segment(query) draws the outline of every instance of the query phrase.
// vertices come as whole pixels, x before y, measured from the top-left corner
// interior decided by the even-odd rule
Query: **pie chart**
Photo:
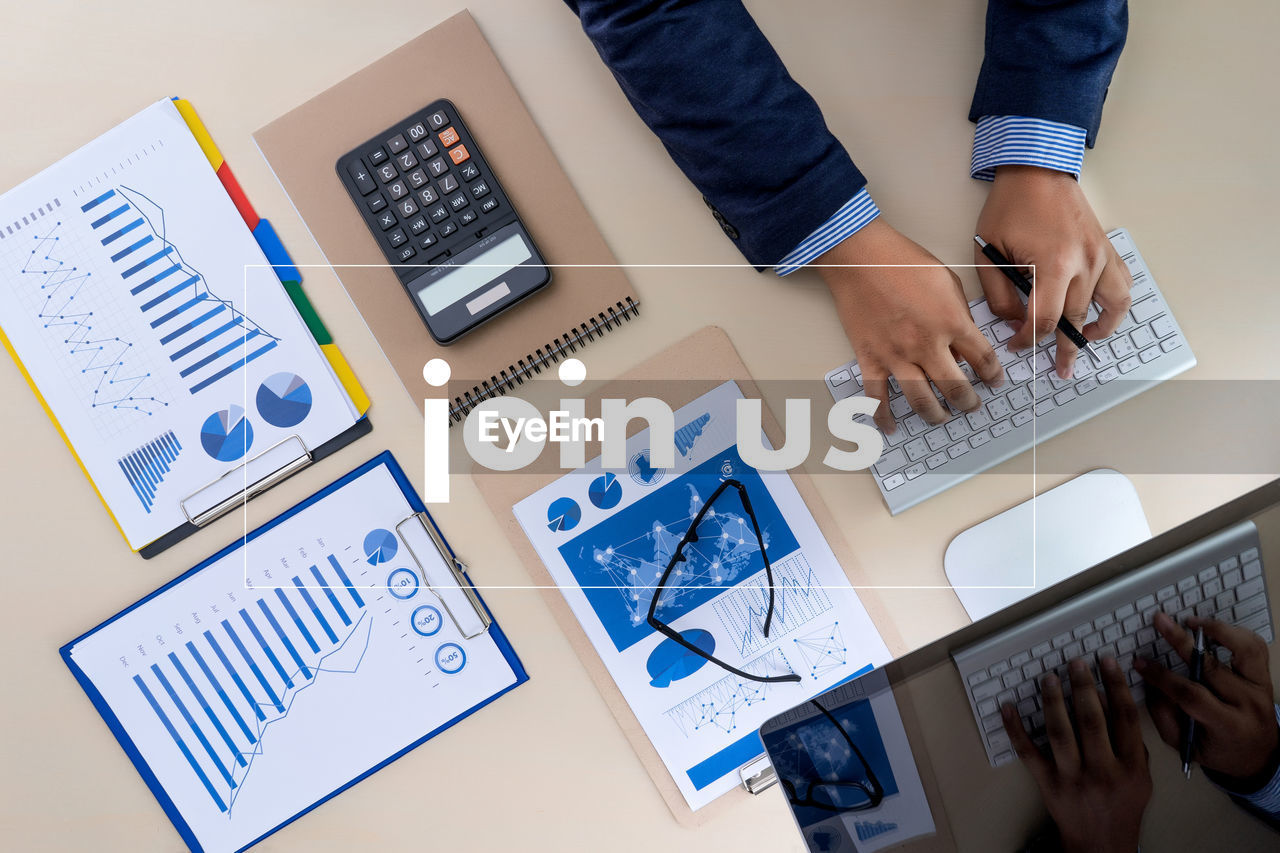
[[[387,529],[374,529],[363,539],[363,549],[367,560],[370,565],[389,562],[396,554],[398,550],[398,543],[395,536]]]
[[[615,474],[611,473],[605,473],[592,481],[588,488],[588,497],[593,505],[601,509],[610,509],[614,507],[620,502],[622,495],[622,487]]]
[[[576,527],[581,518],[581,507],[573,500],[567,497],[558,499],[552,502],[547,510],[548,528],[552,531],[568,531]]]
[[[280,372],[268,377],[259,388],[256,395],[256,405],[263,420],[276,427],[291,427],[303,421],[309,413],[312,405],[312,396],[311,389],[301,377],[288,372]]]
[[[202,426],[200,438],[202,446],[206,453],[216,460],[226,462],[238,460],[246,454],[253,441],[253,431],[242,407],[232,404],[227,409],[215,412],[206,419]]]

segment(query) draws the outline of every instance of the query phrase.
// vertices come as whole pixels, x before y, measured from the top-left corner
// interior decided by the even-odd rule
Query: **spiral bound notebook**
[[[505,392],[636,316],[639,300],[469,12],[459,13],[259,130],[253,137],[413,399],[439,395],[422,380],[422,364],[434,357],[444,358],[451,366],[452,418],[458,422],[480,401]],[[550,286],[446,348],[433,341],[335,174],[337,158],[379,131],[440,96],[456,102],[549,264],[555,267]]]

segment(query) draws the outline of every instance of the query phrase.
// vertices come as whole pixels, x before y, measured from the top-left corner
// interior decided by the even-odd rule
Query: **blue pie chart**
[[[312,391],[301,377],[288,372],[280,372],[268,377],[260,386],[256,395],[256,405],[263,420],[274,426],[284,428],[295,426],[306,418],[312,408]]]
[[[226,462],[238,460],[246,454],[253,441],[253,431],[242,407],[232,404],[227,409],[216,412],[209,416],[202,425],[200,438],[202,446],[206,453],[216,460]]]
[[[398,543],[395,536],[387,529],[374,529],[363,539],[363,549],[367,562],[371,565],[389,562],[396,554],[398,550]]]
[[[606,473],[593,480],[588,489],[588,496],[592,504],[601,509],[610,509],[614,507],[620,502],[622,495],[622,487],[615,474],[611,473]]]
[[[551,503],[547,510],[548,528],[552,531],[568,531],[576,527],[581,518],[581,508],[578,503],[568,497],[557,499]]]

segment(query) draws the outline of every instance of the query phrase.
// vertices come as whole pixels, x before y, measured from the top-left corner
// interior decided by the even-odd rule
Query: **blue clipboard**
[[[386,466],[414,512],[423,514],[435,526],[420,498],[390,451],[384,451],[330,485],[233,543],[157,590],[60,648],[61,656],[191,850],[204,853],[194,834],[109,705],[88,676],[72,658],[73,648],[102,629],[201,571],[368,472],[380,466]],[[529,677],[510,643],[496,621],[491,621],[488,631],[515,676],[515,681],[334,790],[264,833],[240,849],[247,849],[464,719],[526,681]],[[476,591],[476,598],[491,620],[492,615]],[[436,525],[436,530],[451,555],[452,550]]]

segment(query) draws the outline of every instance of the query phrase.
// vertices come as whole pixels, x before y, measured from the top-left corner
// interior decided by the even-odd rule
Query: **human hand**
[[[957,410],[974,411],[982,402],[956,361],[963,358],[979,378],[993,388],[1003,383],[1004,373],[996,354],[973,322],[958,278],[927,251],[878,218],[815,260],[819,265],[922,265],[914,267],[817,267],[832,293],[842,323],[854,348],[867,396],[880,400],[874,418],[881,431],[891,435],[897,427],[889,405],[888,377],[895,377],[911,407],[930,424],[939,424],[951,417],[930,386],[930,379]]]
[[[1034,778],[1049,812],[1057,826],[1064,851],[1077,851],[1133,853],[1137,849],[1142,815],[1151,796],[1152,785],[1137,709],[1117,662],[1108,656],[1099,664],[1110,711],[1105,713],[1088,665],[1080,658],[1069,663],[1069,672],[1076,723],[1075,730],[1068,716],[1061,685],[1054,674],[1045,675],[1041,683],[1041,697],[1050,754],[1043,754],[1032,742],[1012,704],[1001,707],[1005,729],[1018,756]]]
[[[975,247],[979,277],[991,311],[1014,326],[1015,333],[1006,346],[1012,351],[1026,350],[1056,330],[1058,319],[1064,316],[1090,341],[1102,340],[1115,332],[1132,302],[1129,293],[1132,281],[1125,265],[1109,241],[1077,181],[1067,173],[1032,166],[1010,165],[997,167],[995,179],[977,223],[977,233],[1018,266],[1034,266],[1032,298],[1024,308],[1014,285]],[[1070,379],[1078,350],[1062,332],[1057,332],[1056,366],[1060,377]],[[1091,302],[1098,303],[1101,313],[1097,320],[1084,326]]]
[[[1224,646],[1232,651],[1232,666],[1221,665],[1213,654],[1205,653],[1202,686],[1171,672],[1159,664],[1138,657],[1134,664],[1148,685],[1147,706],[1161,738],[1176,750],[1181,747],[1182,725],[1178,711],[1196,720],[1198,733],[1194,758],[1203,767],[1228,777],[1227,782],[1250,780],[1274,767],[1280,747],[1280,729],[1274,712],[1274,694],[1266,644],[1253,632],[1214,620],[1187,619],[1188,628],[1203,627],[1207,638]],[[1167,614],[1156,615],[1153,625],[1181,657],[1189,663],[1194,643],[1192,634],[1176,624]]]

